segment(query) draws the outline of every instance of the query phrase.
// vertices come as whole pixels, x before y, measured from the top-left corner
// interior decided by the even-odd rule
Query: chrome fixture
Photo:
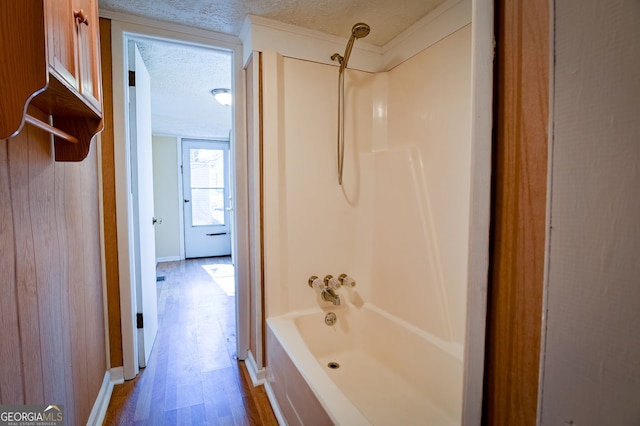
[[[329,326],[334,326],[337,321],[337,317],[335,313],[331,312],[330,312],[326,314],[325,319],[325,324]]]
[[[331,275],[326,275],[323,281],[324,281],[325,286],[335,291],[339,289],[341,286],[341,284],[339,280],[335,278]]]
[[[340,73],[347,67],[348,62],[353,46],[355,39],[366,37],[370,32],[370,27],[365,23],[356,23],[352,28],[352,33],[345,50],[344,56],[342,56],[338,53],[334,53],[331,57],[332,60],[338,60],[340,67]]]
[[[327,275],[322,279],[315,275],[309,277],[308,282],[309,287],[313,288],[320,291],[323,300],[331,303],[336,306],[340,305],[340,297],[336,292],[343,286],[354,288],[356,284],[355,280],[350,277],[346,274],[341,274],[337,279],[331,275]]]
[[[346,286],[352,288],[356,286],[356,281],[352,278],[350,277],[346,274],[341,274],[338,278],[339,281],[342,286]]]
[[[309,278],[308,283],[309,287],[314,288],[318,290],[322,290],[325,286],[325,285],[322,280],[318,277],[314,275]]]
[[[355,39],[366,37],[370,32],[370,26],[364,23],[356,23],[352,28],[352,33],[349,39],[343,56],[335,52],[330,58],[334,61],[338,61],[340,65],[339,72],[339,91],[338,114],[338,136],[337,140],[338,168],[338,179],[339,185],[342,185],[342,181],[344,157],[344,70],[346,69],[351,52]]]
[[[321,294],[322,299],[326,301],[331,303],[336,306],[340,305],[340,297],[334,291],[334,290],[328,287],[326,287],[322,289]]]
[[[212,90],[211,89],[211,93],[217,101],[221,104],[225,106],[230,106],[232,103],[232,95],[230,89],[224,88],[217,88]]]

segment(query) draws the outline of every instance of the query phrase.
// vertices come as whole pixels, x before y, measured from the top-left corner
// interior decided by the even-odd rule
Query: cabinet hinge
[[[129,71],[128,77],[129,79],[129,87],[135,87],[135,71]]]
[[[142,329],[143,327],[143,314],[141,313],[137,313],[136,315],[137,325],[137,329]]]

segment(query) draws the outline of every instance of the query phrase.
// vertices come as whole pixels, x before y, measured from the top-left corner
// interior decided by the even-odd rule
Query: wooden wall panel
[[[31,229],[33,237],[35,261],[35,275],[37,286],[40,338],[41,349],[58,354],[63,354],[62,339],[51,340],[48,336],[55,336],[62,330],[61,313],[59,306],[60,293],[54,284],[61,282],[61,255],[58,243],[58,232],[56,220],[55,169],[53,165],[52,146],[46,133],[36,128],[28,128],[31,142],[23,146],[28,149],[29,164],[28,171],[28,179],[30,206]],[[43,375],[43,391],[45,395],[50,395],[57,400],[65,399],[65,388],[58,383],[65,383],[65,373],[64,356],[42,357]],[[40,115],[41,119],[46,120],[46,116]],[[13,148],[19,146],[12,143]],[[34,115],[37,110],[31,110]]]
[[[21,351],[18,321],[18,310],[15,280],[15,252],[13,219],[9,173],[8,143],[0,138],[0,200],[0,251],[0,314],[1,334],[5,344],[0,344],[0,401],[23,401],[24,389],[24,381],[21,366]]]
[[[73,401],[80,407],[87,403],[86,398],[89,391],[85,378],[88,372],[85,356],[81,351],[87,348],[87,344],[82,319],[86,314],[84,302],[85,298],[85,289],[83,284],[85,280],[85,274],[84,267],[70,267],[69,272],[69,290],[68,294],[69,300],[69,322],[71,329],[71,362],[74,367],[72,372],[74,385]],[[67,234],[67,255],[70,260],[83,257],[83,224],[81,195],[81,175],[78,167],[69,167],[65,166],[64,191],[63,195],[65,203],[64,217],[68,229],[70,224],[76,224],[74,231]],[[83,409],[77,410],[78,419],[82,419]]]
[[[1,319],[0,336],[2,361],[0,365],[0,404],[35,404],[52,403],[65,405],[66,424],[84,424],[99,392],[106,368],[98,207],[98,167],[95,149],[81,163],[54,163],[53,158],[53,144],[50,135],[28,124],[16,137],[0,141],[0,227]],[[31,108],[29,113],[47,119],[41,112]]]
[[[488,425],[532,425],[536,424],[545,243],[549,88],[549,13],[547,0],[525,1],[498,0],[496,4],[495,131],[493,177],[492,249],[488,305],[487,350],[485,377],[484,423]]]
[[[15,259],[15,275],[16,301],[18,309],[18,324],[22,354],[22,363],[21,367],[24,384],[24,401],[43,401],[43,396],[42,382],[43,382],[41,354],[37,285],[35,267],[35,258],[32,225],[30,216],[29,181],[29,151],[30,139],[34,137],[42,137],[39,132],[31,127],[27,127],[21,133],[14,138],[8,148],[11,200],[13,216]]]
[[[111,32],[111,20],[100,18],[100,27],[103,97],[104,130],[101,134],[102,173],[104,224],[104,238],[106,281],[107,292],[110,362],[111,366],[115,367],[123,365],[119,282],[115,190],[114,137],[113,128],[113,100]]]

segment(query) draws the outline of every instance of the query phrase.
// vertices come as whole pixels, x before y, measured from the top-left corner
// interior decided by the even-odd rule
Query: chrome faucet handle
[[[333,290],[338,290],[341,286],[341,284],[339,280],[331,275],[327,275],[326,277],[325,275],[324,281],[325,285]]]
[[[320,278],[314,275],[315,276],[311,276],[308,280],[308,283],[309,287],[319,290],[324,289],[325,285]]]
[[[338,279],[340,281],[341,285],[346,286],[352,288],[356,286],[356,281],[352,278],[350,277],[346,274],[341,274]]]

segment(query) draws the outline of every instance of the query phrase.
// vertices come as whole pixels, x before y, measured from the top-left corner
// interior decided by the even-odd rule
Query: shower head
[[[365,23],[359,23],[355,24],[352,28],[352,33],[349,39],[346,47],[344,57],[336,53],[331,56],[331,60],[338,60],[340,64],[340,74],[346,68],[351,52],[355,39],[366,37],[370,32],[370,27]]]
[[[365,23],[356,23],[352,28],[352,36],[356,38],[362,38],[367,36],[370,32],[370,26]]]

